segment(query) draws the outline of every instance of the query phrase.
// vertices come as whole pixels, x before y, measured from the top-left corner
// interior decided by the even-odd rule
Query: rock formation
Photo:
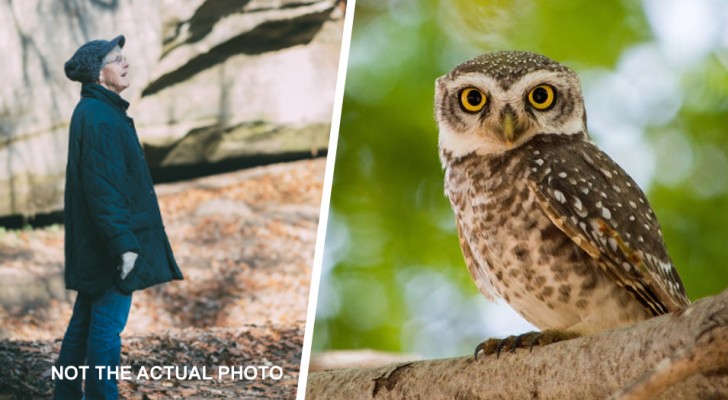
[[[0,51],[5,55],[3,69],[5,81],[0,90],[0,216],[34,214],[60,210],[63,205],[63,188],[66,159],[68,121],[79,96],[80,85],[66,79],[62,65],[82,43],[95,39],[109,39],[119,34],[126,35],[125,54],[129,60],[132,86],[121,95],[132,103],[128,113],[133,117],[152,168],[217,163],[242,157],[314,153],[327,145],[344,17],[336,0],[147,0],[143,1],[125,0],[30,0],[0,4]]]

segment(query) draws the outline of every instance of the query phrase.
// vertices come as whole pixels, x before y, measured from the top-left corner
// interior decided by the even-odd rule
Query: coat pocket
[[[120,291],[125,294],[129,294],[136,290],[144,288],[143,282],[147,281],[147,273],[148,267],[144,264],[148,262],[143,250],[136,259],[134,267],[124,279],[121,279],[119,272],[116,276],[116,285],[119,290]]]

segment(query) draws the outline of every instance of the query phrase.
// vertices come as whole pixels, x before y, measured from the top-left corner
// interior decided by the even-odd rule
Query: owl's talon
[[[477,360],[478,354],[482,351],[484,355],[496,354],[496,358],[499,358],[501,352],[505,349],[514,354],[517,348],[528,348],[530,353],[536,345],[543,346],[561,341],[578,337],[579,335],[572,332],[553,330],[546,330],[542,332],[530,332],[519,335],[512,336],[502,339],[491,338],[484,341],[476,346],[474,353],[474,359]]]
[[[539,336],[537,333],[536,335],[532,335],[534,336],[529,340],[529,346],[528,344],[529,349],[529,353],[531,353],[534,347],[539,341]]]
[[[482,342],[478,344],[474,350],[473,356],[474,360],[476,360],[477,362],[478,355],[480,351],[484,351],[484,343],[486,342]]]
[[[516,337],[514,336],[510,336],[506,338],[501,340],[496,348],[496,358],[499,358],[500,354],[503,350],[505,348],[507,348],[507,346],[511,346],[510,347],[511,352],[515,352],[516,342]],[[513,344],[510,343],[513,342]]]
[[[491,338],[486,340],[482,342],[477,345],[474,351],[474,359],[477,360],[478,354],[482,351],[485,356],[491,355],[497,351],[497,348],[502,340],[500,339],[495,339]]]
[[[510,349],[510,353],[515,353],[516,348],[518,348],[522,347],[523,339],[523,338],[527,336],[529,334],[521,334],[523,335],[511,336],[512,338],[513,336],[513,344]]]
[[[541,332],[532,332],[533,336],[530,341],[529,346],[530,353],[536,344],[543,346],[558,342],[575,338],[579,337],[580,335],[576,333],[567,331],[551,330],[545,330]]]

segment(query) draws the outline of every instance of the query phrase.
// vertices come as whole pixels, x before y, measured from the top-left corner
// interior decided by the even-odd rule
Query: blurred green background
[[[589,130],[596,142],[631,174],[645,190],[662,225],[667,245],[692,300],[717,293],[728,287],[728,15],[726,2],[665,0],[637,1],[437,1],[357,0],[356,7],[314,335],[314,350],[369,348],[417,353],[430,358],[470,354],[477,343],[487,337],[523,332],[532,328],[502,302],[490,303],[478,293],[464,265],[457,240],[453,216],[443,192],[443,176],[437,154],[437,131],[433,116],[433,81],[457,64],[480,53],[510,48],[540,52],[571,67],[581,76],[587,109]]]

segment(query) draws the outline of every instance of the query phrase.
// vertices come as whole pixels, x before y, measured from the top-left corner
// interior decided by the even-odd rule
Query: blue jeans
[[[71,318],[64,337],[57,363],[59,367],[88,365],[86,376],[85,397],[83,397],[81,373],[75,380],[56,380],[53,400],[74,400],[78,399],[93,400],[118,399],[118,389],[116,379],[107,379],[106,369],[103,370],[103,377],[99,380],[99,371],[94,367],[101,366],[114,368],[120,366],[121,341],[120,334],[125,327],[130,309],[132,296],[121,293],[114,285],[99,296],[78,293]]]

